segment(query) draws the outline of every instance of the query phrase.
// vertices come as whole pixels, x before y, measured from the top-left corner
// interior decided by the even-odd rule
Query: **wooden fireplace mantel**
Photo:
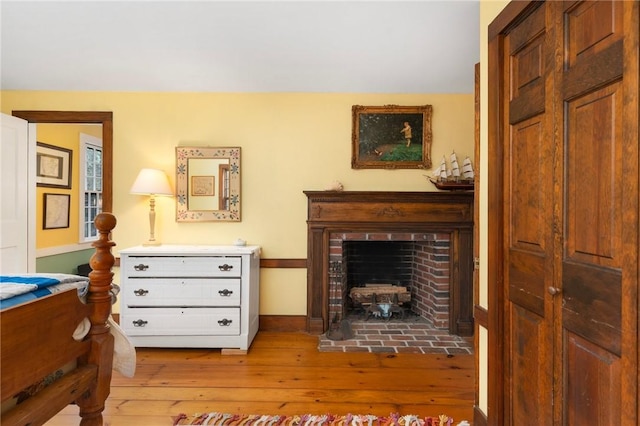
[[[442,192],[304,191],[308,199],[307,312],[307,331],[314,334],[322,334],[328,329],[329,323],[328,313],[329,235],[335,232],[405,232],[423,233],[427,232],[450,233],[450,333],[465,336],[473,335],[473,259],[473,192]]]

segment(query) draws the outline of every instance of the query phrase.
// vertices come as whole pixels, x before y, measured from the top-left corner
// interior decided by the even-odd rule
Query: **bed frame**
[[[110,213],[101,213],[94,219],[100,238],[92,244],[96,250],[90,261],[91,268],[87,304],[81,303],[75,290],[65,291],[3,310],[0,314],[1,334],[0,354],[1,378],[1,396],[4,401],[73,361],[77,361],[76,368],[2,415],[2,425],[42,425],[71,402],[80,407],[80,426],[102,425],[102,414],[110,389],[112,371],[114,340],[107,321],[111,311],[111,288],[114,260],[110,248],[116,244],[109,239],[109,234],[116,224],[116,218]],[[75,341],[72,336],[77,326],[85,318],[90,318],[91,329],[82,342]]]

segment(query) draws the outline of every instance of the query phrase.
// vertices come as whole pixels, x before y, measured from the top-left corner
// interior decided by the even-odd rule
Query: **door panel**
[[[32,271],[29,256],[29,214],[29,198],[32,193],[28,185],[32,183],[29,177],[29,146],[27,142],[28,122],[2,113],[1,118],[1,134],[0,169],[2,202],[0,204],[0,271],[4,274]]]
[[[544,116],[539,116],[512,126],[510,151],[511,155],[510,179],[511,197],[511,237],[510,246],[515,249],[519,249],[544,255],[546,249],[545,230],[548,226],[544,212],[546,194],[545,193],[545,173],[548,180],[548,168],[544,163],[548,161],[546,157],[544,144],[548,143],[545,137]]]
[[[566,24],[561,46],[565,62],[559,77],[561,91],[557,96],[564,106],[562,149],[564,153],[564,224],[562,264],[562,344],[564,379],[563,417],[569,425],[588,423],[602,425],[619,424],[621,371],[620,364],[621,351],[623,204],[622,196],[623,174],[622,167],[623,97],[622,2],[600,1],[558,4],[555,11]]]
[[[546,71],[549,65],[545,19],[545,7],[540,7],[515,26],[505,39],[505,78],[509,83],[504,96],[509,96],[505,146],[505,198],[508,202],[504,214],[507,222],[505,226],[505,278],[508,324],[506,386],[509,397],[507,424],[516,425],[529,424],[534,418],[541,424],[549,424],[552,418],[552,393],[544,389],[550,389],[553,378],[553,306],[547,291],[553,282],[553,256],[549,255],[553,247],[553,218],[552,139]]]
[[[588,425],[592,424],[605,425],[620,425],[622,419],[619,408],[621,363],[618,357],[590,342],[568,332],[565,339],[567,380],[565,387],[565,395],[563,399],[567,414],[564,424],[573,425]]]
[[[567,40],[566,44],[567,62],[568,69],[575,67],[583,61],[599,62],[597,56],[619,42],[624,38],[622,20],[622,3],[614,1],[595,1],[593,2],[567,2],[563,5],[565,16]]]
[[[512,250],[509,254],[510,258],[508,279],[509,277],[509,298],[510,302],[522,307],[540,316],[544,317],[545,305],[545,281],[544,277],[545,273],[545,255],[540,255],[536,256],[535,253]]]
[[[545,22],[544,7],[540,7],[509,33],[508,40],[510,54],[508,59],[509,69],[508,78],[510,82],[509,89],[510,102],[509,109],[509,123],[518,123],[535,115],[543,113],[545,106],[544,63]]]
[[[581,336],[617,355],[621,354],[621,276],[619,272],[607,270],[603,268],[564,262],[563,267],[563,304],[562,308],[563,326],[566,330]]]
[[[546,201],[544,172],[544,115],[539,115],[512,126],[510,151],[510,178],[509,182],[511,205],[509,215],[510,221],[509,232],[510,238],[509,249],[509,300],[544,317],[544,301],[545,287],[544,274],[546,259],[545,249],[547,245],[549,216],[545,210]],[[521,98],[527,98],[524,93]]]
[[[515,425],[526,425],[531,424],[532,419],[548,419],[550,415],[549,394],[547,390],[549,386],[548,361],[548,354],[539,349],[548,347],[545,319],[514,303],[511,307],[511,333],[510,340],[513,345],[510,374],[510,387],[512,394],[510,395],[512,416],[510,424]],[[542,421],[535,424],[546,424]]]
[[[595,264],[620,269],[620,238],[622,210],[621,208],[622,156],[621,132],[622,128],[622,102],[621,85],[617,83],[567,102],[565,124],[567,128],[566,149],[566,218],[567,222],[565,259],[587,264]]]

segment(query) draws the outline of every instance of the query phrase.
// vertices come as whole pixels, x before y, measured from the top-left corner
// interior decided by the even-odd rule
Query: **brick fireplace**
[[[386,283],[407,288],[411,296],[410,302],[403,304],[402,309],[428,320],[438,329],[449,330],[450,238],[449,233],[378,233],[374,232],[362,233],[335,232],[330,234],[329,247],[330,277],[329,286],[329,317],[331,321],[338,321],[354,313],[361,313],[365,306],[352,300],[349,296],[350,289],[362,287],[367,284]]]
[[[440,327],[447,328],[452,335],[469,336],[473,334],[472,302],[472,278],[473,192],[372,192],[304,191],[308,198],[307,328],[310,333],[321,334],[328,330],[330,321],[345,314],[345,295],[348,286],[344,264],[344,251],[350,242],[379,241],[402,243],[411,248],[412,268],[411,273],[419,278],[411,282],[413,302],[412,308]],[[336,281],[340,281],[341,287],[335,288]]]

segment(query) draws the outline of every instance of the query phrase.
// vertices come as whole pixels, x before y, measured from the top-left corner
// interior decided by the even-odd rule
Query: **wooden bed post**
[[[115,260],[111,250],[115,244],[109,237],[116,224],[116,217],[110,213],[102,213],[95,217],[94,223],[99,232],[99,239],[91,245],[97,249],[89,261],[92,271],[89,275],[90,282],[87,303],[93,305],[90,318],[91,330],[86,338],[91,340],[91,348],[87,359],[82,361],[87,364],[96,364],[98,368],[97,378],[92,390],[76,401],[80,408],[81,426],[99,426],[103,424],[102,413],[104,409],[106,400],[109,394],[112,371],[114,344],[114,339],[110,332],[108,321],[111,311],[111,293],[113,274],[112,270]]]

